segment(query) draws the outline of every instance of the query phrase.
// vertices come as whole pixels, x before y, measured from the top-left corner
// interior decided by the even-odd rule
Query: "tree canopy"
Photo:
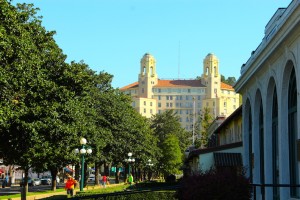
[[[67,63],[66,57],[53,38],[55,32],[46,30],[41,24],[41,18],[36,16],[37,9],[31,4],[18,4],[14,7],[9,1],[0,0],[0,106],[0,155],[6,165],[18,165],[25,171],[25,180],[28,175],[28,171],[31,167],[37,171],[50,170],[54,181],[59,170],[68,164],[78,163],[79,157],[73,154],[73,150],[79,146],[79,138],[85,137],[93,151],[92,155],[85,160],[90,163],[111,163],[123,165],[128,152],[130,151],[136,156],[139,166],[145,166],[148,159],[155,160],[158,154],[157,141],[148,121],[132,108],[130,98],[111,86],[113,76],[104,72],[98,73],[92,70],[83,61]],[[55,180],[51,189],[55,190]]]

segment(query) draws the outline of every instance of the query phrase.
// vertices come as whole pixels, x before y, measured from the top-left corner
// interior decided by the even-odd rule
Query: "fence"
[[[256,193],[257,187],[260,187],[262,196],[262,200],[265,200],[265,188],[269,188],[269,187],[273,188],[273,189],[273,193],[275,196],[274,192],[278,190],[280,188],[284,187],[285,188],[300,188],[300,185],[283,184],[251,184],[251,185],[253,189],[253,200],[256,200]],[[279,197],[275,197],[274,200],[279,199]],[[277,190],[275,190],[274,189],[277,189]]]

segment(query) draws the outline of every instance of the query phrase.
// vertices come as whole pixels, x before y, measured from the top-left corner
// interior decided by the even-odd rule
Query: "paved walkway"
[[[29,200],[35,200],[42,199],[53,196],[61,195],[65,195],[67,197],[66,191],[62,191],[64,192],[56,192],[44,194],[38,194],[29,196],[28,195],[26,199]],[[84,191],[88,190],[92,190],[102,188],[102,186],[101,185],[91,186],[93,185],[88,185],[85,189],[84,187]],[[109,184],[111,185],[106,185],[106,187],[111,187],[119,185],[120,184]],[[19,200],[22,198],[20,197],[16,198],[11,198],[11,200]],[[75,195],[78,190],[79,192],[79,188],[76,188],[75,191]],[[122,182],[121,184],[123,184]]]

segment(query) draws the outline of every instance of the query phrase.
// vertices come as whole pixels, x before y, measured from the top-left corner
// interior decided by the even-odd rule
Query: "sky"
[[[219,72],[226,77],[232,77],[239,78],[241,66],[249,59],[251,52],[257,48],[264,36],[264,28],[278,8],[287,7],[292,0],[153,0],[13,0],[11,4],[22,3],[33,3],[35,7],[40,9],[36,16],[43,16],[42,25],[49,31],[56,31],[55,39],[58,45],[67,57],[67,62],[73,61],[77,62],[84,61],[90,68],[98,73],[104,71],[114,76],[112,83],[113,88],[119,88],[138,81],[138,75],[140,71],[140,61],[145,53],[150,53],[156,60],[156,71],[160,79],[193,79],[203,74],[203,60],[208,53],[213,53],[219,58]]]

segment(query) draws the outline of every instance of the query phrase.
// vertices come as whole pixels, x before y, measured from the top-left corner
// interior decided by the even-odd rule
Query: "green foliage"
[[[190,133],[181,127],[179,120],[179,116],[174,113],[173,110],[168,110],[162,113],[154,115],[151,119],[151,126],[154,132],[154,134],[158,139],[158,147],[161,153],[157,155],[158,161],[156,168],[160,173],[161,171],[164,175],[168,175],[168,173],[173,173],[178,172],[178,167],[183,158],[183,153],[187,147],[191,142],[191,137]]]
[[[104,197],[92,197],[88,199],[93,200],[133,200],[142,200],[140,199],[147,200],[152,200],[156,199],[167,200],[173,200],[177,199],[173,196],[175,196],[175,191],[169,191],[151,192],[147,191],[147,192],[138,193],[128,194],[116,195],[110,196],[108,195]],[[75,196],[80,198],[80,195],[77,195]]]
[[[211,124],[213,120],[213,119],[212,115],[211,115],[208,107],[205,107],[204,110],[201,111],[200,119],[201,123],[201,133],[199,139],[198,137],[195,143],[198,144],[194,146],[198,147],[207,147],[208,141],[208,129]],[[198,146],[199,145],[201,146]]]
[[[31,167],[36,171],[50,170],[54,180],[58,171],[68,164],[78,164],[79,156],[71,152],[78,146],[80,137],[85,137],[93,151],[92,155],[86,157],[86,163],[112,163],[119,166],[123,165],[128,152],[132,152],[137,162],[136,166],[144,169],[149,158],[156,164],[159,151],[157,144],[158,140],[150,127],[150,122],[132,108],[130,98],[111,86],[113,76],[104,72],[97,73],[93,71],[83,61],[67,63],[65,61],[66,57],[56,43],[53,37],[55,32],[46,30],[41,24],[41,17],[36,16],[37,9],[31,4],[23,4],[11,5],[10,1],[0,0],[0,102],[0,155],[6,164],[18,165],[25,170],[25,175]],[[52,185],[53,191],[56,185]]]
[[[167,137],[162,144],[162,157],[161,161],[162,173],[166,176],[168,176],[170,174],[178,174],[179,172],[179,168],[182,162],[182,154],[180,150],[179,143],[179,141],[177,137],[173,135],[168,135]]]
[[[186,177],[182,180],[181,187],[178,191],[176,198],[184,200],[205,200],[209,199],[220,200],[247,200],[251,199],[251,188],[249,180],[245,177],[244,173],[238,175],[235,171],[229,170],[218,170],[212,169],[207,172],[201,172],[188,177]]]
[[[158,139],[159,143],[158,145],[160,146],[162,142],[166,139],[167,136],[171,134],[176,136],[179,139],[180,143],[179,143],[182,154],[183,153],[188,145],[191,143],[190,137],[191,139],[191,137],[190,133],[183,128],[182,128],[180,123],[179,120],[179,115],[175,114],[173,110],[166,110],[166,111],[160,114],[158,114],[154,115],[151,119],[151,126],[154,131],[155,134]]]
[[[225,76],[221,75],[221,82],[225,83],[232,86],[235,84],[236,80],[236,78],[234,77],[228,77],[226,80]]]

